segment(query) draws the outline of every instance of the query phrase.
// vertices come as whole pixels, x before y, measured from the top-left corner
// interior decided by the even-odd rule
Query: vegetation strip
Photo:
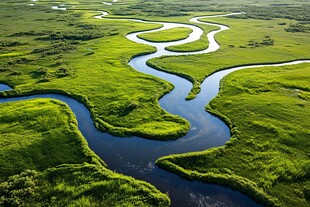
[[[159,79],[138,73],[131,69],[127,64],[130,59],[138,54],[143,54],[154,52],[154,48],[144,45],[137,45],[123,37],[129,32],[158,28],[158,25],[124,21],[91,19],[93,13],[86,11],[82,13],[70,11],[63,12],[55,11],[50,12],[50,6],[30,7],[4,5],[1,18],[4,23],[10,22],[12,18],[9,14],[16,13],[15,25],[7,25],[6,30],[2,32],[2,36],[11,36],[29,44],[23,44],[14,48],[6,46],[0,52],[11,55],[13,50],[30,51],[26,54],[21,56],[3,56],[0,64],[1,72],[0,81],[14,87],[14,91],[4,94],[12,96],[18,96],[37,93],[59,92],[77,98],[89,108],[99,129],[120,136],[128,136],[137,135],[153,139],[175,139],[184,135],[189,127],[187,121],[177,116],[170,115],[159,107],[158,99],[173,88],[170,84]],[[36,31],[29,31],[29,27],[36,28]],[[66,22],[74,22],[69,27]],[[117,48],[110,53],[111,48]],[[26,28],[25,21],[29,22]],[[88,69],[91,64],[92,70]],[[97,84],[103,82],[105,84]]]
[[[173,28],[171,29],[170,29],[158,32],[154,32],[146,33],[138,35],[139,38],[152,42],[167,42],[176,41],[188,38],[190,33],[192,32],[192,30],[188,28]]]
[[[160,166],[187,178],[226,185],[245,193],[267,206],[309,206],[309,149],[307,144],[309,124],[309,89],[307,82],[310,76],[309,71],[309,63],[290,66],[274,67],[269,69],[261,68],[241,71],[233,73],[226,77],[222,83],[222,89],[218,97],[210,103],[207,110],[223,118],[231,126],[232,138],[224,147],[212,149],[200,152],[168,156],[158,159],[156,163]]]
[[[0,139],[1,147],[0,152],[1,160],[0,165],[1,169],[0,176],[0,206],[41,206],[45,205],[52,206],[120,206],[169,206],[170,201],[166,195],[161,193],[149,184],[108,170],[104,162],[88,148],[86,141],[77,128],[77,123],[73,113],[69,110],[68,106],[58,101],[47,99],[38,99],[25,101],[1,104],[0,112]]]
[[[186,56],[167,56],[149,60],[148,64],[158,69],[184,77],[193,83],[193,87],[189,99],[194,98],[200,91],[200,85],[205,78],[217,71],[237,66],[254,64],[284,62],[299,59],[309,59],[308,52],[310,49],[308,42],[308,33],[292,33],[284,31],[286,26],[278,23],[283,22],[288,25],[296,20],[278,19],[267,20],[247,19],[237,19],[232,16],[229,18],[217,18],[217,20],[207,19],[208,22],[214,22],[229,25],[230,29],[217,35],[217,41],[221,44],[221,49],[215,53]],[[255,24],[259,30],[254,33],[248,29]]]
[[[39,69],[35,75],[41,74],[46,75],[47,79],[46,78],[42,79],[42,82],[48,82],[51,80],[58,79],[62,78],[75,77],[76,73],[76,69],[69,66],[69,65],[65,65],[54,70],[44,70]],[[74,45],[79,43],[77,41],[91,41],[102,38],[104,36],[96,36],[84,39],[79,39],[81,35],[79,33],[72,35],[60,35],[61,38],[67,39],[71,40],[68,42],[60,45],[63,51],[74,51],[77,49]],[[239,48],[254,48],[252,49],[268,46],[273,46],[275,42],[269,35],[265,35],[263,40],[249,40],[247,45],[240,45]],[[36,52],[45,55],[50,55],[59,54],[59,51],[54,49],[58,47],[59,42],[53,42],[51,47],[41,48],[38,50],[29,51],[24,54],[36,54]],[[285,28],[285,31],[290,32],[307,33],[307,26],[297,24],[290,24],[289,28]],[[8,72],[6,67],[9,65],[27,64],[34,60],[30,58],[21,58],[14,60],[10,61],[4,65],[5,67],[4,71]],[[302,190],[302,192],[295,188],[295,192],[300,198],[303,195],[306,201],[310,191],[306,188]],[[15,41],[7,43],[3,41],[2,47],[8,48],[12,45],[24,46],[29,45],[22,42],[13,42]],[[17,57],[19,53],[14,53],[14,51],[4,50],[9,52],[2,55],[1,54],[1,58],[6,57]],[[22,76],[24,71],[9,71],[8,76],[17,77]],[[306,51],[302,49],[298,51],[302,53],[295,55],[302,59],[303,52]],[[91,56],[91,55],[95,54],[92,49],[86,54]],[[306,97],[307,101],[307,95],[302,94],[301,97]],[[281,22],[277,25],[287,25]],[[88,97],[83,97],[83,99],[88,101]],[[55,50],[51,54],[49,50]],[[130,106],[136,106],[136,104],[130,104]],[[56,41],[60,39],[58,39],[51,38]],[[79,96],[80,94],[76,94],[73,96]],[[111,32],[112,36],[116,33]],[[282,189],[283,185],[278,188]],[[46,49],[49,52],[45,53]],[[11,85],[14,85],[12,80]],[[261,125],[259,122],[258,124],[260,127]],[[266,127],[264,124],[262,128]],[[36,39],[40,41],[40,38]],[[297,45],[301,45],[299,42]],[[33,91],[29,91],[30,94]],[[303,104],[299,105],[303,107]],[[76,42],[75,38],[77,38]],[[102,120],[101,118],[98,120]],[[272,126],[272,130],[274,129]],[[127,132],[123,133],[126,134]],[[308,163],[304,164],[307,165]],[[304,169],[300,170],[303,171]],[[259,20],[259,14],[258,17]],[[304,89],[304,87],[301,88]]]

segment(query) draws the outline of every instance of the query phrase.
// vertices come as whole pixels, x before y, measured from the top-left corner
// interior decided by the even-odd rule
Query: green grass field
[[[134,0],[121,0],[112,6],[106,5],[99,1],[63,0],[69,11],[53,11],[51,7],[61,2],[49,1],[37,1],[35,6],[28,6],[31,1],[2,0],[0,4],[0,83],[6,83],[15,89],[10,92],[3,92],[0,96],[19,96],[49,92],[65,94],[78,100],[87,106],[98,129],[120,136],[138,135],[147,138],[163,140],[179,138],[189,130],[189,122],[178,116],[174,116],[159,108],[158,99],[173,89],[172,85],[157,78],[139,73],[126,64],[133,56],[154,52],[154,48],[127,40],[125,36],[132,32],[160,28],[161,25],[139,23],[116,18],[138,18],[154,21],[165,21],[185,23],[194,16],[242,11],[247,12],[235,18],[219,18],[206,20],[227,25],[232,28],[215,36],[221,47],[219,51],[210,54],[178,57],[162,57],[148,62],[155,67],[187,78],[194,83],[193,90],[187,98],[192,99],[200,90],[200,83],[209,75],[216,71],[235,66],[260,63],[280,62],[298,59],[309,59],[309,1],[278,0],[274,1],[216,0],[207,1],[163,0],[154,1]],[[310,199],[309,152],[309,92],[309,63],[304,65],[246,70],[232,74],[223,81],[221,94],[207,108],[230,124],[233,136],[225,146],[197,153],[164,157],[157,162],[161,166],[187,178],[226,185],[245,193],[268,206],[309,206]],[[88,147],[86,142],[78,130],[72,113],[67,106],[57,101],[41,99],[0,105],[0,206],[44,206],[50,204],[56,206],[170,206],[169,198],[148,184],[110,171],[103,162]],[[173,51],[194,51],[206,49],[208,45],[206,34],[216,28],[195,23],[205,31],[203,37],[194,43],[168,47]],[[185,38],[190,31],[177,32],[170,29],[169,34],[157,33],[155,38]],[[113,18],[97,19],[91,18],[101,10],[109,12]]]
[[[310,173],[309,145],[310,125],[310,87],[309,83],[310,75],[310,63],[292,66],[263,68],[242,70],[231,74],[222,81],[220,94],[209,104],[208,110],[220,116],[230,125],[233,136],[230,141],[226,143],[224,147],[216,148],[200,152],[181,155],[173,155],[161,158],[157,161],[158,165],[188,178],[227,185],[249,195],[267,206],[296,206],[305,207],[310,205],[309,189],[310,183],[309,177]]]
[[[75,4],[74,11],[55,11],[51,9],[52,2],[39,2],[34,8],[10,1],[2,3],[1,24],[5,29],[1,31],[0,42],[1,51],[0,82],[7,83],[16,90],[8,95],[23,95],[33,93],[57,92],[72,96],[85,104],[90,110],[98,128],[112,134],[124,136],[137,135],[153,139],[175,139],[185,134],[189,128],[188,122],[180,117],[171,115],[161,109],[158,104],[158,99],[173,88],[170,84],[156,78],[139,73],[129,67],[127,63],[133,56],[154,51],[151,47],[134,43],[126,39],[125,35],[130,32],[160,27],[160,25],[154,25],[111,19],[100,20],[91,18],[96,13],[91,11],[96,5],[97,10],[109,7],[99,2],[90,4],[77,1],[68,1],[68,3]],[[230,25],[232,29],[218,35],[218,39],[223,47],[218,53],[197,56],[162,58],[149,62],[163,70],[189,77],[194,84],[192,92],[188,98],[192,98],[200,91],[199,84],[207,75],[217,70],[236,65],[280,61],[305,58],[309,49],[306,33],[296,33],[282,32],[288,25],[277,25],[281,20],[272,20],[268,21],[247,19],[243,20],[222,18],[214,20]],[[205,36],[191,45],[177,46],[169,49],[178,51],[205,49],[203,45],[207,41]],[[262,43],[268,35],[274,42],[273,46],[254,48],[248,47],[251,41]],[[189,20],[190,16],[159,16],[158,20],[165,21],[183,22]],[[117,9],[132,9],[134,2],[126,2],[126,4],[116,5],[112,13],[117,13]],[[253,34],[248,28],[254,24],[262,30]],[[155,21],[156,16],[140,16]],[[206,32],[215,28],[201,26]],[[231,42],[232,36],[237,38]],[[130,14],[122,14],[128,17]],[[288,22],[294,20],[282,20]],[[192,13],[196,15],[203,13]]]
[[[190,97],[194,98],[196,93],[200,91],[199,84],[208,76],[216,71],[236,66],[263,63],[282,62],[299,59],[310,59],[309,53],[310,49],[309,40],[309,33],[298,33],[284,32],[290,22],[295,22],[295,20],[276,19],[272,20],[243,19],[223,18],[211,18],[206,20],[231,26],[229,30],[225,31],[216,35],[216,39],[222,47],[214,53],[198,55],[171,57],[163,57],[150,60],[149,64],[161,70],[184,76],[194,83],[194,86]],[[255,31],[248,28],[255,26]],[[284,22],[288,25],[278,25]]]
[[[51,100],[37,100],[31,101],[1,104],[0,128],[1,146],[0,152],[1,158],[0,168],[2,169],[0,173],[0,178],[3,179],[21,172],[27,168],[41,171],[47,168],[56,166],[64,163],[73,164],[87,162],[93,162],[93,155],[88,148],[86,142],[82,136],[78,131],[76,121],[72,113],[67,106],[57,101]]]
[[[169,198],[147,183],[115,173],[107,169],[103,161],[99,158],[88,148],[87,143],[77,128],[77,123],[73,114],[66,105],[58,101],[47,99],[37,99],[26,101],[1,104],[0,111],[0,169],[0,206],[81,206],[169,206]]]
[[[174,139],[185,134],[189,128],[188,122],[180,117],[171,115],[159,107],[158,99],[173,88],[170,84],[159,79],[139,73],[128,66],[127,62],[135,55],[155,51],[152,47],[136,44],[126,39],[125,35],[130,32],[160,27],[160,25],[145,24],[121,20],[101,20],[90,18],[97,13],[85,11],[85,15],[80,13],[57,11],[51,11],[49,7],[45,6],[30,7],[5,5],[1,14],[2,24],[6,29],[1,32],[0,40],[5,45],[1,51],[0,82],[7,83],[16,90],[8,95],[22,95],[32,93],[56,92],[66,94],[80,100],[89,108],[99,129],[123,136],[138,135],[154,139]],[[5,46],[15,41],[19,42],[17,46]],[[8,15],[15,12],[16,16]],[[30,22],[25,26],[24,21]],[[14,20],[14,25],[9,23]],[[31,28],[36,28],[34,32]]]
[[[205,35],[201,37],[202,38],[192,43],[188,43],[174,46],[170,46],[166,48],[167,50],[177,52],[183,52],[198,51],[203,50],[208,48],[209,42],[206,35]]]
[[[180,27],[180,28],[167,29],[167,30],[156,32],[149,33],[143,34],[138,35],[139,38],[149,41],[154,42],[168,42],[175,41],[179,40],[186,39],[192,31],[191,29],[187,28]]]
[[[202,51],[201,50],[207,49],[209,45],[209,40],[208,42],[207,34],[211,31],[215,29],[217,29],[217,27],[206,25],[199,24],[195,23],[196,26],[198,26],[203,29],[204,32],[200,39],[196,41],[189,43],[174,46],[170,46],[166,48],[166,49],[170,51],[181,52]],[[212,13],[207,14],[210,15],[214,13]],[[217,12],[216,14],[218,14]]]

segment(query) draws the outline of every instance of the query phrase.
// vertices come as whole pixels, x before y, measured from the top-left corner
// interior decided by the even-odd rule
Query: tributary
[[[158,77],[170,82],[175,86],[174,90],[159,100],[160,104],[162,108],[173,114],[180,115],[189,121],[191,125],[190,130],[186,136],[174,141],[158,141],[150,140],[138,137],[122,138],[113,136],[99,131],[94,126],[89,110],[81,103],[67,96],[55,94],[46,94],[9,98],[0,98],[0,103],[24,100],[36,98],[53,98],[67,103],[75,115],[78,121],[79,129],[88,142],[90,148],[106,162],[111,170],[142,180],[147,181],[163,192],[167,192],[172,202],[172,206],[180,207],[227,206],[249,206],[254,207],[260,205],[245,195],[226,187],[194,181],[189,181],[174,174],[161,169],[155,165],[155,160],[163,156],[171,154],[200,151],[210,148],[224,145],[230,138],[230,130],[221,120],[205,111],[205,107],[211,99],[215,97],[219,91],[219,83],[222,78],[233,71],[248,68],[267,66],[278,66],[296,64],[304,62],[310,62],[310,60],[289,62],[289,63],[237,67],[217,72],[205,79],[202,85],[201,91],[196,98],[190,101],[184,100],[193,85],[187,80],[171,74],[152,69],[145,64],[147,60],[164,55],[189,55],[213,52],[220,48],[214,37],[215,34],[221,31],[229,29],[227,26],[215,24],[209,24],[214,26],[218,26],[219,30],[213,31],[208,34],[210,44],[208,49],[199,52],[179,53],[167,51],[164,47],[191,42],[199,39],[203,33],[200,28],[192,25],[173,23],[164,23],[160,22],[164,27],[151,31],[158,31],[176,27],[188,27],[194,30],[188,38],[184,40],[166,43],[155,43],[142,40],[137,37],[138,34],[149,32],[139,32],[127,35],[127,38],[133,41],[153,46],[157,48],[157,52],[152,54],[135,57],[128,64],[138,71]],[[11,89],[6,86],[0,83],[0,91]],[[191,22],[200,22],[198,18],[192,18]],[[142,20],[130,20],[143,22]],[[101,19],[102,15],[96,17]]]

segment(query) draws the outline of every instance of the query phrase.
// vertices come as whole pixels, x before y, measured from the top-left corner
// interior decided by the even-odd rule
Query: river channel
[[[210,32],[208,36],[210,44],[208,49],[202,51],[185,53],[178,53],[165,50],[166,46],[176,45],[194,41],[199,39],[204,32],[197,26],[175,23],[166,23],[160,22],[164,27],[151,31],[158,31],[176,27],[190,27],[193,31],[189,37],[184,40],[166,43],[155,43],[146,41],[138,38],[137,35],[148,32],[139,32],[127,35],[127,38],[135,42],[151,45],[157,48],[157,52],[152,54],[135,57],[128,64],[138,71],[158,77],[170,82],[175,86],[174,90],[159,100],[161,107],[171,113],[181,116],[189,121],[191,125],[190,131],[183,137],[174,141],[158,141],[150,140],[138,137],[122,138],[113,136],[99,131],[95,128],[88,109],[81,103],[67,96],[56,94],[46,94],[8,98],[0,98],[0,103],[25,100],[36,98],[52,98],[65,102],[71,109],[74,113],[78,121],[79,129],[88,142],[90,148],[106,162],[111,170],[142,180],[147,181],[163,192],[168,193],[173,206],[177,207],[242,206],[258,207],[260,205],[245,195],[226,187],[194,181],[189,181],[156,166],[155,162],[159,157],[171,154],[199,151],[210,148],[224,145],[230,138],[230,130],[221,120],[205,111],[205,106],[219,93],[219,83],[222,78],[228,74],[236,70],[265,66],[278,66],[296,64],[304,62],[310,62],[310,60],[289,62],[280,64],[260,65],[237,67],[217,72],[205,79],[202,85],[201,91],[196,98],[190,101],[184,100],[193,85],[187,80],[171,74],[152,69],[145,64],[147,60],[164,55],[187,55],[200,54],[214,52],[220,48],[214,37],[216,33],[230,29],[226,26],[212,23],[213,26],[218,26],[218,30]],[[11,90],[6,85],[0,84],[0,91]],[[199,22],[200,16],[189,20],[193,22]],[[155,23],[139,20],[130,20],[148,23]],[[102,13],[104,14],[95,18],[101,18],[108,13]]]

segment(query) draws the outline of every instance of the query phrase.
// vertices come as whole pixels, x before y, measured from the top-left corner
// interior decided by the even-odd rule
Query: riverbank
[[[14,91],[10,95],[19,96],[33,94],[54,92],[68,95],[77,99],[86,105],[92,113],[93,119],[101,130],[108,131],[112,134],[120,136],[127,136],[138,135],[153,139],[175,139],[185,135],[189,128],[188,122],[181,117],[172,115],[160,108],[158,101],[162,96],[173,89],[172,85],[157,78],[139,73],[132,69],[127,64],[130,59],[138,54],[144,54],[154,52],[154,48],[146,45],[138,44],[129,41],[124,36],[131,32],[147,30],[161,27],[157,24],[146,24],[121,20],[98,20],[74,11],[63,11],[51,10],[50,6],[42,6],[26,7],[19,5],[4,5],[1,14],[1,19],[7,29],[1,32],[3,36],[10,37],[10,41],[15,41],[19,43],[14,47],[7,46],[3,47],[2,53],[9,54],[17,54],[15,50],[24,52],[17,55],[1,56],[0,82],[5,83],[13,87]],[[14,26],[8,23],[12,21],[11,13],[16,13]],[[69,27],[66,21],[61,21],[62,18],[75,23]],[[29,28],[37,28],[31,32]],[[28,22],[27,27],[23,22]]]
[[[161,74],[157,77],[164,78],[169,81],[173,79],[176,83],[175,90],[163,97],[160,101],[161,106],[171,113],[179,114],[192,122],[192,127],[187,135],[181,141],[161,143],[156,143],[149,140],[144,140],[137,137],[132,137],[129,142],[126,138],[121,141],[117,138],[101,133],[89,126],[93,124],[88,113],[81,119],[82,126],[81,129],[84,129],[85,134],[91,134],[90,139],[94,150],[104,158],[111,156],[112,164],[117,167],[111,169],[118,169],[125,174],[135,175],[135,177],[142,178],[155,184],[164,192],[172,192],[168,194],[177,201],[174,205],[183,206],[192,206],[202,201],[208,205],[210,204],[210,194],[205,194],[205,185],[186,183],[183,179],[174,177],[169,173],[160,171],[153,163],[155,155],[165,155],[172,152],[176,153],[201,150],[209,148],[211,146],[220,146],[226,142],[229,138],[229,132],[223,123],[203,110],[205,105],[204,98],[199,99],[199,101],[187,102],[183,101],[189,90],[190,84],[188,81],[166,73],[161,73],[145,66],[145,61],[153,55],[149,54],[138,58],[132,58],[129,64],[134,68],[142,72],[147,71],[151,71],[155,74]],[[128,23],[127,20],[113,20],[119,23],[118,25],[112,24],[112,20],[100,20],[105,23],[110,22],[109,29],[103,34],[97,31],[104,28],[95,28],[101,24],[79,25],[70,25],[76,28],[87,28],[92,30],[91,34],[81,37],[79,32],[76,31],[63,34],[42,34],[54,38],[81,38],[83,40],[70,42],[65,44],[57,42],[53,42],[53,46],[45,48],[38,48],[33,51],[37,52],[41,51],[45,55],[51,55],[49,50],[59,46],[63,49],[72,51],[77,56],[67,56],[68,59],[75,57],[74,62],[67,62],[65,67],[60,67],[61,61],[48,65],[48,68],[40,68],[25,75],[26,70],[14,71],[16,65],[32,65],[27,63],[33,59],[17,59],[7,63],[15,65],[6,71],[11,80],[17,79],[25,82],[22,87],[31,87],[33,83],[26,83],[29,74],[34,79],[39,78],[39,84],[49,84],[53,82],[55,88],[51,90],[38,90],[38,93],[48,92],[63,91],[60,89],[56,90],[55,80],[64,85],[66,81],[70,84],[80,78],[81,73],[77,73],[77,68],[84,69],[86,65],[80,67],[68,67],[71,66],[79,66],[81,58],[77,58],[83,54],[93,61],[86,63],[89,65],[98,64],[97,62],[101,57],[105,57],[104,60],[106,68],[100,71],[98,66],[96,71],[89,70],[82,75],[89,73],[87,78],[82,80],[92,81],[92,75],[99,76],[100,72],[108,73],[108,69],[112,69],[111,73],[120,73],[124,76],[131,72],[139,74],[127,67],[126,70],[121,70],[122,66],[126,65],[131,57],[136,56],[137,53],[129,58],[120,59],[116,59],[114,54],[125,48],[115,43],[127,43],[127,41],[121,42],[122,39],[128,32],[119,32],[117,27],[124,23],[128,29],[136,28],[137,25]],[[159,95],[163,91],[151,90],[149,92],[156,93],[156,96],[147,100],[142,95],[147,92],[143,91],[138,97],[131,97],[136,91],[131,91],[137,87],[136,82],[130,82],[133,80],[126,80],[126,82],[117,82],[133,76],[129,76],[119,80],[102,80],[103,83],[110,83],[107,85],[101,86],[98,82],[89,84],[86,82],[75,83],[76,90],[82,92],[96,93],[95,97],[76,92],[72,95],[67,92],[63,93],[79,99],[84,103],[90,103],[87,107],[92,108],[94,98],[98,100],[97,104],[101,101],[108,104],[107,108],[108,112],[106,115],[117,121],[119,117],[122,121],[115,123],[120,125],[124,124],[124,115],[130,121],[130,116],[142,114],[148,117],[150,116],[146,110],[138,111],[142,108],[151,107],[143,104],[147,102],[157,103]],[[167,130],[175,120],[170,120],[171,116],[167,117],[168,112],[164,111],[160,115],[163,119],[160,118],[144,125],[145,117],[138,117],[139,121],[143,122],[140,129],[149,134],[169,135],[169,138],[174,138],[176,127],[171,131]],[[217,186],[213,186],[211,191],[215,188],[220,189],[218,195],[225,195],[225,201],[228,205],[245,206],[257,206],[257,204],[246,197],[241,195],[234,191]],[[160,79],[144,75],[145,80],[150,80],[139,84],[147,84]],[[102,92],[99,88],[105,90],[103,93],[108,96],[109,100],[105,102],[98,97]],[[220,47],[213,38],[213,47],[206,52],[213,52]],[[108,153],[104,152],[106,148],[113,148],[114,152],[116,156],[112,156]],[[99,47],[104,44],[103,37],[112,48],[105,47],[106,51]],[[13,57],[17,53],[11,52],[4,55],[3,57]],[[224,205],[221,198],[215,199],[215,205],[220,202]],[[122,99],[118,99],[118,95],[124,97],[131,101],[127,102]],[[79,13],[72,16],[61,16],[67,18],[79,17]],[[174,189],[170,191],[162,186],[168,182],[169,189]],[[84,15],[83,20],[88,23],[92,23],[95,20],[86,20]],[[167,84],[166,92],[171,91],[171,85]],[[158,53],[153,56],[166,54],[163,50],[159,50],[162,54]],[[155,50],[150,48],[147,52],[140,52],[147,54]],[[188,122],[184,121],[184,126],[189,128]],[[105,140],[107,136],[113,140],[109,142]],[[94,46],[86,48],[91,41]],[[98,117],[96,121],[105,119],[105,117]],[[117,131],[122,132],[122,127],[118,126]],[[54,58],[54,60],[61,58],[63,54]],[[166,82],[158,81],[158,86]],[[222,26],[223,30],[227,30],[229,27]],[[23,80],[20,80],[20,76],[27,77]],[[120,84],[130,85],[126,88]],[[60,18],[54,23],[63,21]],[[129,36],[134,37],[134,35],[131,31]],[[116,57],[125,57],[120,54]],[[208,96],[209,92],[207,93],[201,93]],[[118,142],[123,142],[125,143],[119,145]],[[90,38],[89,41],[82,38]],[[106,88],[111,84],[112,88]],[[181,123],[175,123],[177,127]],[[19,91],[15,90],[17,96]],[[110,143],[114,143],[114,145],[107,145]],[[112,85],[113,81],[117,86]],[[149,112],[152,113],[156,112],[156,110]],[[75,103],[75,105],[80,105],[80,103]],[[76,114],[81,114],[80,110]],[[194,189],[199,185],[199,189]],[[203,199],[208,199],[207,203]],[[51,94],[53,97],[58,95]],[[105,121],[102,125],[105,127]],[[155,107],[160,108],[157,104]],[[162,121],[163,120],[168,120],[168,122]],[[114,37],[118,35],[122,37]],[[114,77],[110,74],[110,78]],[[137,81],[142,79],[134,79]],[[111,91],[114,93],[112,97]],[[10,95],[14,95],[13,91]],[[181,117],[173,117],[177,119]],[[130,125],[129,121],[126,125]],[[96,141],[93,137],[97,137]],[[118,167],[117,163],[121,163]],[[47,48],[47,53],[44,52]],[[33,90],[28,93],[33,93]],[[183,189],[178,191],[181,187]],[[140,31],[144,29],[134,31]]]
[[[0,167],[0,205],[9,206],[18,206],[22,205],[33,206],[51,205],[96,206],[115,206],[115,204],[127,206],[133,205],[138,206],[169,206],[170,201],[167,195],[161,193],[149,184],[129,177],[112,172],[101,159],[90,150],[84,138],[78,129],[76,120],[74,115],[67,105],[59,101],[48,99],[37,99],[8,103],[2,103],[0,110],[0,141],[1,145],[0,154],[1,158]]]
[[[158,32],[154,32],[146,33],[138,35],[138,37],[144,40],[151,42],[169,42],[176,41],[188,38],[192,30],[188,28],[184,28],[180,27],[181,28],[175,28],[169,29],[162,31]]]
[[[149,60],[148,64],[158,69],[184,77],[193,83],[193,87],[189,98],[192,99],[200,92],[200,86],[204,79],[217,71],[226,69],[238,66],[265,63],[271,63],[284,62],[301,59],[309,59],[308,51],[310,50],[308,42],[308,33],[298,33],[286,32],[285,29],[289,24],[296,24],[296,20],[278,19],[265,20],[251,19],[225,18],[219,17],[215,19],[209,18],[199,20],[201,21],[214,23],[214,22],[225,25],[229,25],[230,29],[220,33],[216,36],[217,42],[221,45],[221,49],[215,53],[211,53],[192,56],[167,56]],[[255,32],[248,30],[255,24],[259,29]],[[280,22],[283,24],[278,24]]]
[[[232,138],[226,143],[224,147],[212,149],[201,152],[178,155],[173,155],[161,158],[156,162],[159,166],[176,173],[186,178],[225,185],[245,193],[266,206],[309,206],[309,178],[309,161],[308,132],[310,120],[309,101],[309,88],[307,82],[310,78],[309,69],[309,63],[299,65],[267,68],[260,68],[235,72],[227,76],[221,84],[221,93],[208,105],[208,110],[224,119],[230,124],[232,132]]]

